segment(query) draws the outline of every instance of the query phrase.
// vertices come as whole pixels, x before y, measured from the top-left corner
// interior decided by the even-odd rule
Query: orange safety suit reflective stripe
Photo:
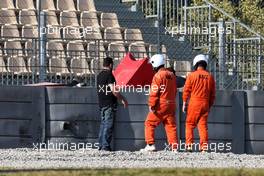
[[[183,101],[186,102],[190,97],[189,104],[187,109],[186,128],[186,145],[190,145],[194,142],[193,131],[198,125],[198,130],[200,138],[200,149],[203,150],[208,144],[208,127],[207,123],[209,111],[214,102],[215,98],[215,82],[213,76],[207,71],[199,68],[188,76],[184,87],[183,94]]]
[[[148,104],[150,108],[156,112],[149,112],[145,122],[145,139],[147,144],[154,144],[155,142],[154,136],[155,132],[155,128],[162,122],[164,125],[167,137],[168,143],[173,146],[177,147],[175,146],[178,144],[177,139],[177,135],[175,115],[176,107],[176,102],[175,104],[177,89],[176,82],[176,78],[174,74],[165,68],[161,68],[154,76],[152,81]]]

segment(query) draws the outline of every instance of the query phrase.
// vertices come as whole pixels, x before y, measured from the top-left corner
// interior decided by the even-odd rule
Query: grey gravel
[[[0,167],[9,167],[17,169],[33,169],[56,168],[160,168],[167,168],[182,167],[186,168],[190,167],[195,168],[264,168],[264,155],[248,155],[244,154],[240,155],[236,155],[231,153],[176,153],[168,151],[150,152],[151,153],[133,152],[122,151],[112,152],[103,152],[91,149],[92,150],[78,150],[74,151],[60,150],[50,150],[40,151],[29,149],[4,149],[0,151]]]

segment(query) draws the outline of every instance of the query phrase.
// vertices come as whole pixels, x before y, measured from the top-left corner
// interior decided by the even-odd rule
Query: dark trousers
[[[112,138],[112,136],[114,125],[114,120],[115,116],[116,108],[114,108],[110,106],[106,107],[104,107],[100,109],[101,117],[101,122],[99,134],[99,150],[104,150],[111,151],[111,146],[110,146]]]

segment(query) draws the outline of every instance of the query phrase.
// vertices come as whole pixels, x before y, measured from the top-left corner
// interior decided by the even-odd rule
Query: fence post
[[[184,33],[187,34],[187,0],[184,0]]]
[[[39,20],[40,18],[39,25],[39,32],[40,36],[39,41],[39,50],[40,50],[39,55],[40,61],[39,59],[40,70],[39,79],[40,77],[40,82],[45,82],[46,78],[46,41],[47,43],[46,38],[47,34],[46,33],[46,12],[42,11],[41,11],[39,15],[40,15]]]
[[[160,31],[162,16],[162,7],[163,9],[162,4],[163,6],[162,1],[163,0],[158,0],[157,3],[157,43],[158,47],[157,51],[158,49],[157,53],[161,53],[160,35]]]
[[[245,98],[245,92],[243,91],[233,91],[232,104],[232,152],[236,154],[240,154],[245,153],[245,139],[246,141],[245,134],[245,122],[246,116],[245,111],[246,113]]]
[[[219,29],[219,60],[219,66],[220,76],[219,87],[220,89],[224,89],[225,81],[226,66],[225,65],[226,60],[225,56],[226,56],[225,50],[226,40],[225,41],[226,35],[225,22],[222,18],[221,20],[220,18],[218,27]]]
[[[263,87],[262,82],[262,65],[263,55],[260,53],[262,53],[262,49],[261,40],[259,37],[258,44],[259,45],[258,54],[259,54],[257,63],[258,63],[257,69],[258,81],[258,86],[257,84],[258,90],[262,90]]]

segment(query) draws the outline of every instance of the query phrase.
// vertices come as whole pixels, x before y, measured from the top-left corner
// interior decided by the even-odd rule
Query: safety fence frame
[[[207,0],[204,0],[204,3],[200,5],[193,5],[191,0],[143,0],[137,2],[141,7],[142,12],[145,14],[146,18],[150,18],[162,16],[162,24],[172,37],[182,40],[182,38],[191,42],[194,50],[198,50],[209,55],[211,62],[209,65],[209,69],[212,73],[216,73],[215,76],[217,83],[217,88],[223,90],[223,89],[238,90],[264,90],[263,75],[263,64],[264,51],[263,47],[264,43],[264,37],[259,34],[243,23],[227,13],[222,9],[213,4]],[[220,19],[215,19],[215,14],[219,14]],[[246,53],[241,54],[245,48],[247,46]],[[243,68],[248,66],[248,71]]]

